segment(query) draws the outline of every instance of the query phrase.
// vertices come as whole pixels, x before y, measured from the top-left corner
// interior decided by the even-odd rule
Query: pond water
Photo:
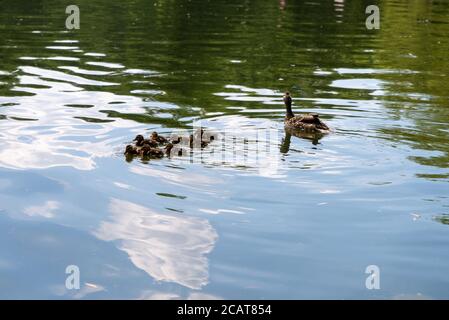
[[[275,1],[136,0],[119,2],[78,0],[81,22],[79,30],[65,30],[66,3],[52,0],[0,1],[0,298],[87,299],[120,298],[139,299],[344,299],[449,298],[449,92],[447,82],[449,71],[449,2],[392,0],[380,3],[380,30],[365,29],[365,8],[371,1]],[[224,133],[229,139],[187,156],[145,161],[127,161],[122,153],[126,144],[138,133],[191,131],[199,125]],[[334,131],[316,141],[287,135],[283,127],[284,109],[281,96],[288,89],[293,95],[295,112],[318,112]],[[367,265],[379,266],[380,290],[368,290],[365,285]],[[69,290],[65,285],[68,265],[79,266],[81,289]]]

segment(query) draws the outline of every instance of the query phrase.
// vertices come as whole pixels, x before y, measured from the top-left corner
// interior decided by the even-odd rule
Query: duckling
[[[148,145],[144,145],[139,151],[139,154],[144,157],[162,158],[164,156],[164,152],[161,149],[152,147]]]
[[[294,130],[300,130],[308,132],[325,133],[329,132],[329,127],[319,119],[319,114],[313,114],[299,115],[295,116],[292,111],[292,99],[289,92],[286,92],[283,98],[286,109],[286,114],[284,122],[286,128]]]
[[[172,143],[168,143],[166,147],[165,146],[165,151],[168,156],[170,155],[172,148],[173,150],[174,145]]]
[[[131,145],[127,145],[125,149],[125,150],[124,154],[127,155],[136,155],[140,152],[139,151],[136,147]]]
[[[171,140],[170,138],[170,143],[173,144],[178,144],[182,141],[182,137],[178,136],[173,137]]]
[[[161,144],[164,144],[168,142],[168,141],[165,137],[161,136],[156,132],[152,132],[151,136],[151,140]]]
[[[147,145],[151,147],[156,147],[158,146],[157,142],[154,141],[149,139],[145,139],[141,134],[137,135],[133,141],[136,141],[136,146],[138,147],[142,147],[145,145]]]
[[[189,148],[193,148],[194,144],[195,144],[196,147],[196,141],[200,141],[196,134],[192,134],[188,136],[176,136],[171,139],[169,143],[174,145],[177,144],[183,144],[183,145],[187,144],[191,147]]]
[[[174,145],[183,142],[183,144],[188,144],[192,149],[195,145],[195,147],[200,146],[203,148],[207,146],[209,142],[211,142],[216,139],[215,138],[215,134],[208,132],[206,132],[203,128],[197,130],[192,134],[188,136],[179,136],[175,135],[171,138],[168,142]]]
[[[191,134],[189,138],[189,144],[190,148],[196,147],[199,146],[202,148],[205,148],[208,144],[208,142],[204,141],[196,135]]]
[[[175,147],[172,143],[168,143],[166,147],[165,146],[165,151],[166,155],[170,157],[171,156],[177,152],[177,155],[181,157],[183,152],[181,148]]]

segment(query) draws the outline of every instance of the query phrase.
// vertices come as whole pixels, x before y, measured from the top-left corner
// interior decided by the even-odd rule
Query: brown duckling
[[[165,154],[168,156],[170,156],[173,148],[174,147],[173,143],[170,143],[166,145],[164,149],[165,149]]]
[[[180,143],[183,142],[183,144],[188,144],[192,148],[197,146],[201,146],[203,148],[207,146],[209,142],[211,142],[216,139],[215,138],[215,134],[213,134],[209,132],[207,132],[203,129],[198,129],[192,134],[186,137],[187,136],[178,136],[176,135],[171,138],[168,142],[175,145]]]
[[[139,154],[144,157],[162,158],[164,156],[164,152],[161,149],[152,147],[148,145],[144,145],[139,151]]]
[[[168,143],[166,147],[165,146],[165,151],[166,155],[170,157],[171,156],[175,154],[179,155],[177,156],[182,156],[183,152],[184,151],[176,146],[175,147],[172,143]]]
[[[175,136],[171,138],[170,141],[171,144],[178,144],[182,141],[182,137],[180,136]]]
[[[150,146],[151,147],[157,147],[158,145],[158,143],[150,139],[145,139],[141,134],[137,135],[133,141],[136,141],[136,146],[138,147],[142,147],[146,145]]]
[[[156,142],[160,144],[164,144],[168,142],[168,141],[165,137],[161,136],[156,132],[152,132],[151,136],[151,140]]]
[[[188,136],[177,136],[171,139],[170,140],[170,144],[174,144],[173,145],[182,143],[183,145],[187,145],[187,144],[191,147],[189,148],[193,148],[194,144],[196,146],[197,141],[200,141],[196,134],[192,134]],[[205,144],[201,143],[202,146]]]
[[[323,122],[319,118],[319,114],[311,114],[299,115],[295,116],[292,111],[292,99],[289,92],[286,92],[283,98],[286,109],[286,116],[284,122],[286,128],[293,130],[299,130],[308,132],[325,133],[329,132],[329,127]]]
[[[170,156],[170,154],[174,146],[172,143],[168,143],[166,147],[165,146],[165,151],[168,156]]]
[[[127,145],[125,149],[125,150],[124,154],[127,155],[135,155],[139,154],[139,152],[138,148],[135,148],[137,147],[131,145]]]

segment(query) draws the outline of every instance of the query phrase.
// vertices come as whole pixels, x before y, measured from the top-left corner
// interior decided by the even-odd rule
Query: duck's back
[[[289,118],[285,118],[285,126],[291,129],[302,130],[312,132],[318,132],[329,131],[329,127],[325,124],[319,119],[318,115],[314,114],[306,114],[304,115],[299,115]]]

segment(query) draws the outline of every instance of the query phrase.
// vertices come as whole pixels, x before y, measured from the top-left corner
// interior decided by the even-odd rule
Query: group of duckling
[[[183,149],[175,145],[183,145],[187,144],[191,148],[198,147],[202,148],[206,147],[208,143],[214,140],[215,135],[202,129],[199,129],[188,137],[183,137],[175,136],[171,138],[166,138],[160,135],[156,132],[152,132],[151,136],[147,139],[142,135],[137,135],[133,141],[135,141],[135,145],[127,145],[124,154],[128,157],[138,156],[150,158],[160,158],[174,154],[182,155]],[[286,108],[286,114],[284,120],[284,126],[286,131],[289,135],[294,135],[299,137],[310,138],[316,141],[322,135],[331,132],[331,129],[320,119],[318,114],[308,114],[294,115],[292,109],[292,98],[289,92],[286,92],[283,98],[284,104]]]
[[[165,156],[170,156],[174,153],[181,157],[183,150],[181,145],[185,145],[184,141],[190,148],[199,147],[203,148],[207,146],[210,141],[214,140],[214,135],[207,135],[207,140],[204,129],[200,129],[188,137],[176,136],[176,135],[170,138],[165,137],[153,131],[149,138],[145,138],[142,134],[137,135],[133,141],[135,143],[126,146],[124,154],[127,156],[138,156],[148,158],[162,158]]]

